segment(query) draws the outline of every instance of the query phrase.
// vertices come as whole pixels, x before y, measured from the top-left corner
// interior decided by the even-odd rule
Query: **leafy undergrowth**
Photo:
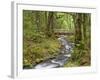
[[[30,40],[32,41],[29,41],[25,39],[24,42],[24,50],[23,54],[24,52],[23,57],[24,55],[23,60],[23,68],[31,68],[35,65],[41,62],[42,61],[47,60],[45,59],[51,58],[57,55],[59,51],[59,46],[60,46],[57,39],[53,38],[51,38],[41,37],[39,34],[40,38],[36,36],[32,37],[34,38]]]
[[[67,63],[63,66],[65,67],[77,67],[86,66],[90,66],[90,61],[88,57],[84,56],[84,57],[78,60],[78,59],[75,61],[70,60],[66,62]]]
[[[83,44],[79,44],[81,45],[76,46],[74,50],[74,54],[72,54],[72,61],[76,60],[79,64],[79,66],[90,66],[91,64],[91,56],[90,52],[91,54],[90,49],[87,45],[88,44],[84,44],[84,46],[83,48]]]
[[[78,67],[79,65],[76,61],[74,62],[70,60],[66,62],[64,66],[65,67]]]
[[[83,47],[83,44],[79,43],[81,44],[78,44],[74,47],[71,58],[70,58],[68,62],[65,62],[67,63],[63,66],[66,67],[73,67],[86,66],[90,66],[91,64],[91,59],[90,48],[87,46]]]

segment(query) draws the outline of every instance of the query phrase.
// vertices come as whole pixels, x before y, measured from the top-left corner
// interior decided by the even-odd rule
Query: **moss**
[[[44,38],[40,40],[42,41],[40,42],[37,41],[37,42],[33,40],[33,42],[32,40],[30,44],[30,41],[25,41],[24,44],[24,50],[23,57],[24,55],[24,60],[23,64],[26,65],[31,65],[29,66],[34,65],[42,61],[55,56],[58,54],[59,50],[59,44],[57,40],[56,39],[48,38]]]

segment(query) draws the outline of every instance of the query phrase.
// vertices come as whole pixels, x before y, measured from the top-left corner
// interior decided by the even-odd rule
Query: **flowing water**
[[[48,59],[38,64],[33,68],[37,69],[48,68],[52,68],[63,67],[65,63],[67,63],[68,60],[71,56],[71,52],[73,48],[73,45],[69,42],[66,40],[64,36],[62,36],[58,38],[59,41],[62,47],[60,50],[59,55],[56,56],[56,57]]]

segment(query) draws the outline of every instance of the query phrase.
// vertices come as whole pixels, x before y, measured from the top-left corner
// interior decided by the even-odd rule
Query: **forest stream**
[[[48,68],[52,68],[63,67],[65,63],[67,63],[68,60],[71,56],[72,51],[73,47],[72,43],[70,43],[70,42],[66,40],[64,36],[62,36],[58,38],[59,42],[60,42],[61,48],[59,51],[59,55],[58,55],[55,57],[51,58],[39,63],[40,64],[35,65],[34,67],[35,69],[39,69],[46,68],[44,69]]]
[[[48,68],[67,67],[74,67],[87,66],[91,66],[91,13],[75,12],[70,12],[64,11],[66,12],[54,11],[49,11],[33,10],[29,10],[25,9],[27,10],[23,10],[23,49],[23,69],[44,69]]]

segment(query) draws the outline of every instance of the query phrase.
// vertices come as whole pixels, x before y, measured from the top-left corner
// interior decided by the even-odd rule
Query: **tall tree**
[[[37,27],[37,31],[39,32],[40,28],[39,30],[40,24],[40,15],[39,11],[36,11],[35,13],[35,17],[36,21],[35,19]]]
[[[81,27],[82,23],[82,14],[80,13],[76,13],[75,22],[74,26],[75,24],[75,41],[76,45],[78,43],[82,40],[82,37]]]
[[[52,36],[52,35],[54,31],[53,32],[54,28],[54,12],[50,12],[49,11],[48,16],[47,29],[47,34],[48,36]]]
[[[84,13],[83,16],[83,38],[85,45],[84,43],[85,48],[89,42],[90,43],[91,42],[86,39],[90,39],[90,31],[91,33],[90,29],[90,25],[91,23],[90,18],[90,14],[86,13]]]

